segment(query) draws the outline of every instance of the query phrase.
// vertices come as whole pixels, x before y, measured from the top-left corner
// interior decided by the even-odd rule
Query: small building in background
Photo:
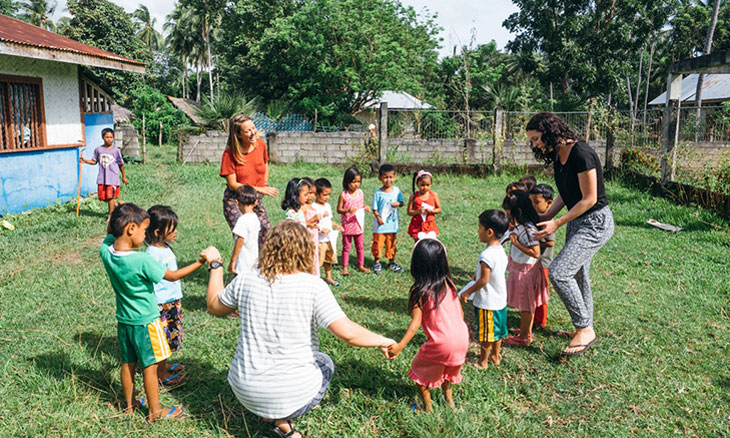
[[[406,92],[384,91],[378,96],[364,104],[362,110],[354,115],[366,128],[373,124],[377,130],[379,125],[378,112],[381,103],[386,102],[391,115],[390,119],[396,121],[403,126],[399,131],[400,135],[415,137],[417,136],[412,123],[416,115],[419,110],[430,110],[435,108],[433,106],[413,96]]]
[[[703,84],[702,91],[702,106],[717,106],[730,99],[730,74],[706,74]],[[699,74],[689,74],[683,78],[681,96],[682,106],[695,106],[695,101],[696,91]],[[666,91],[661,94],[648,103],[653,106],[666,104]]]
[[[113,100],[84,70],[84,66],[145,73],[144,64],[64,37],[8,16],[0,15],[0,216],[58,202],[64,202],[76,196],[79,179],[79,154],[90,159],[94,148],[102,143],[101,129],[114,127]],[[96,167],[83,164],[81,187],[84,195],[96,191]]]

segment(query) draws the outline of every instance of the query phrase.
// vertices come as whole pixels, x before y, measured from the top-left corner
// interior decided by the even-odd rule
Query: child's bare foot
[[[364,273],[371,273],[371,271],[363,266],[359,266],[359,272]]]
[[[496,366],[499,366],[501,362],[501,358],[499,357],[490,356],[490,359],[492,363]]]
[[[488,361],[486,360],[480,360],[476,362],[475,363],[475,367],[479,369],[484,370],[488,369]]]

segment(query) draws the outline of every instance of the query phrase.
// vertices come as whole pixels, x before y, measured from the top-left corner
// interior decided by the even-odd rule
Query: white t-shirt
[[[260,223],[258,218],[255,213],[244,213],[237,221],[233,229],[233,233],[236,240],[240,237],[244,239],[243,247],[241,248],[234,267],[236,272],[239,274],[252,270],[258,258],[258,236],[260,229]]]
[[[499,246],[487,246],[480,255],[477,266],[476,275],[477,281],[481,276],[481,262],[485,263],[490,269],[490,277],[488,282],[485,287],[477,291],[473,296],[473,305],[479,308],[489,310],[500,310],[506,307],[507,303],[507,295],[505,275],[508,259],[503,247]]]
[[[534,234],[539,230],[531,223],[517,225],[512,231],[512,234],[516,234],[518,237],[518,241],[524,246],[528,248],[539,244],[539,241],[534,238]],[[523,252],[514,245],[511,245],[510,252],[510,257],[514,262],[522,264],[533,264],[537,262],[538,258],[531,257]]]
[[[315,210],[320,217],[318,225],[321,229],[326,229],[333,230],[332,219],[332,209],[330,203],[320,204],[314,201],[312,205]],[[327,242],[331,240],[329,234],[319,231],[319,242]]]
[[[307,404],[321,390],[322,378],[321,372],[315,363],[315,356],[319,349],[317,326],[326,328],[333,322],[346,316],[323,280],[311,274],[303,273],[283,275],[271,285],[257,273],[251,272],[238,275],[219,295],[220,302],[239,311],[241,330],[237,347],[228,375],[228,380],[234,393],[246,409],[261,417],[274,419],[285,418]]]

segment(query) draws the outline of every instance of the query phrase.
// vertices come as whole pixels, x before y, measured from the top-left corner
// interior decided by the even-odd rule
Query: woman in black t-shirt
[[[601,164],[598,155],[587,143],[578,140],[577,136],[562,119],[552,113],[538,113],[527,123],[526,130],[536,158],[545,162],[546,166],[553,164],[556,184],[559,193],[552,205],[541,217],[541,229],[535,237],[542,239],[555,232],[560,226],[567,224],[565,245],[549,267],[549,278],[569,313],[576,329],[569,344],[562,352],[562,356],[573,356],[582,354],[592,346],[597,337],[593,329],[593,302],[589,277],[590,265],[593,255],[610,239],[614,231],[613,217],[605,193]],[[566,206],[568,212],[559,218],[553,218]]]

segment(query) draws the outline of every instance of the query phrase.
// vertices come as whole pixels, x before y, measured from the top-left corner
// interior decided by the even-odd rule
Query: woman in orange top
[[[274,197],[278,195],[278,190],[268,185],[269,174],[267,146],[263,139],[258,138],[256,128],[252,119],[244,114],[238,114],[229,120],[229,135],[226,147],[222,157],[220,176],[226,178],[226,189],[224,193],[223,203],[224,215],[230,228],[233,229],[241,213],[234,195],[237,188],[245,184],[253,186],[257,190],[258,201],[254,209],[261,225],[258,241],[260,248],[271,226],[263,202],[263,194]]]

